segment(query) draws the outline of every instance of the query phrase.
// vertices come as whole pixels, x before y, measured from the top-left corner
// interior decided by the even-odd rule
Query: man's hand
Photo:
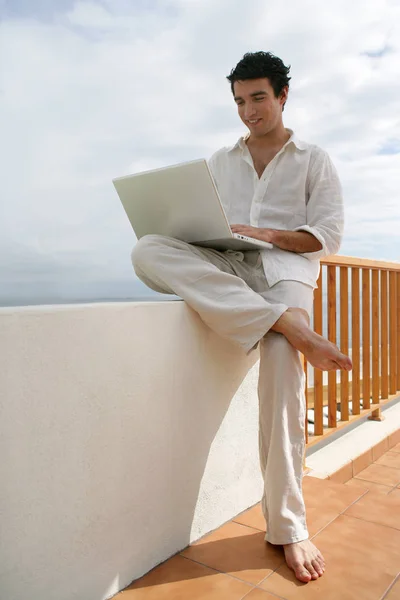
[[[322,249],[322,244],[315,236],[308,232],[304,231],[277,230],[265,228],[258,228],[247,225],[237,224],[231,226],[232,232],[268,242],[284,250],[297,253],[307,253],[316,252]]]
[[[250,237],[261,240],[267,242],[273,243],[273,239],[275,230],[264,228],[260,228],[254,227],[247,225],[236,224],[231,226],[232,232]]]

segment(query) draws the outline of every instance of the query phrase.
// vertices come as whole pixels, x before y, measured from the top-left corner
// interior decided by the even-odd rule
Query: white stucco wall
[[[0,531],[0,597],[12,600],[100,600],[107,598],[183,547],[260,499],[262,486],[258,463],[257,350],[249,357],[210,331],[184,302],[162,302],[0,309]]]

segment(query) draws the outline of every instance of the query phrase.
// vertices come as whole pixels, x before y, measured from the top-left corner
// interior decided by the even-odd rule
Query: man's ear
[[[287,100],[288,98],[289,88],[288,86],[284,86],[282,89],[280,96],[281,101],[282,99],[282,104],[284,104]]]

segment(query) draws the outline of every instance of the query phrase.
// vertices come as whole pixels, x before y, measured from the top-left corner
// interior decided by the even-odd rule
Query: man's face
[[[237,81],[234,84],[234,98],[238,108],[238,113],[242,121],[248,128],[253,137],[259,137],[265,135],[276,127],[280,122],[282,118],[282,105],[287,100],[288,89],[286,86],[282,91],[280,97],[276,98],[269,79],[265,78],[251,80]]]

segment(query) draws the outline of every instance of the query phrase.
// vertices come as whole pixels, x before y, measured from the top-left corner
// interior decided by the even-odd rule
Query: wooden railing
[[[351,356],[353,363],[352,372],[336,371],[325,373],[306,364],[306,400],[308,409],[314,408],[314,433],[309,433],[310,424],[306,423],[307,441],[309,447],[349,423],[366,415],[375,420],[381,420],[381,406],[393,399],[400,389],[400,263],[394,263],[341,256],[331,256],[321,262],[321,272],[314,298],[313,328],[316,332],[326,336],[340,347],[341,351]]]

